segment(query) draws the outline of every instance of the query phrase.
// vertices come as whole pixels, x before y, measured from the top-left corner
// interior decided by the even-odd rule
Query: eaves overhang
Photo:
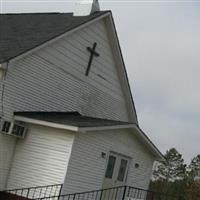
[[[107,130],[111,130],[128,129],[132,131],[136,136],[149,150],[154,156],[156,161],[157,160],[160,161],[164,161],[165,159],[163,155],[153,143],[142,130],[137,124],[127,124],[123,125],[119,124],[118,125],[98,126],[83,127],[75,126],[68,124],[62,124],[45,121],[31,118],[20,116],[14,116],[14,120],[17,121],[33,124],[38,125],[45,126],[53,128],[61,129],[70,131],[75,132],[82,132],[80,133]]]

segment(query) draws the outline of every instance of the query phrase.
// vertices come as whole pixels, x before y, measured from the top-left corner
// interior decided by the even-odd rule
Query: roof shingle
[[[0,63],[5,62],[19,55],[40,45],[54,38],[79,26],[108,12],[109,11],[100,11],[92,14],[88,16],[75,17],[72,13],[39,13],[17,14],[0,14]]]

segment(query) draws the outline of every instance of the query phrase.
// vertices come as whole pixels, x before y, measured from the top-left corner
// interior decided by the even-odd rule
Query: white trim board
[[[41,120],[34,119],[25,117],[15,116],[14,115],[14,120],[23,122],[33,124],[39,125],[46,126],[54,128],[62,129],[67,130],[73,131],[77,132],[79,130],[78,127],[67,125],[58,124],[58,123],[49,122]]]
[[[76,132],[86,132],[91,131],[106,130],[123,129],[129,128],[133,128],[134,126],[133,124],[121,125],[117,125],[105,126],[89,127],[81,127],[69,125],[59,124],[60,123],[49,122],[41,120],[34,119],[25,117],[18,116],[14,116],[14,120],[23,122],[33,124],[41,125],[50,127],[55,128],[68,130]]]

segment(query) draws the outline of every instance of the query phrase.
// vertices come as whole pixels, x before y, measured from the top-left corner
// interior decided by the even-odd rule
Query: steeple
[[[78,3],[77,1],[74,13],[74,16],[86,16],[91,14],[97,11],[100,11],[100,8],[98,0],[78,0]]]

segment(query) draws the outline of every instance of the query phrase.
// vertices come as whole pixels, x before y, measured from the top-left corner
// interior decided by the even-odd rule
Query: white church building
[[[91,5],[80,4],[75,13],[40,13],[18,14],[0,14],[0,143],[0,191],[4,190],[58,184],[63,184],[62,193],[66,194],[126,185],[148,189],[153,164],[155,160],[163,160],[163,156],[141,129],[138,123],[136,112],[118,39],[111,11],[100,11],[98,2],[94,1]]]

